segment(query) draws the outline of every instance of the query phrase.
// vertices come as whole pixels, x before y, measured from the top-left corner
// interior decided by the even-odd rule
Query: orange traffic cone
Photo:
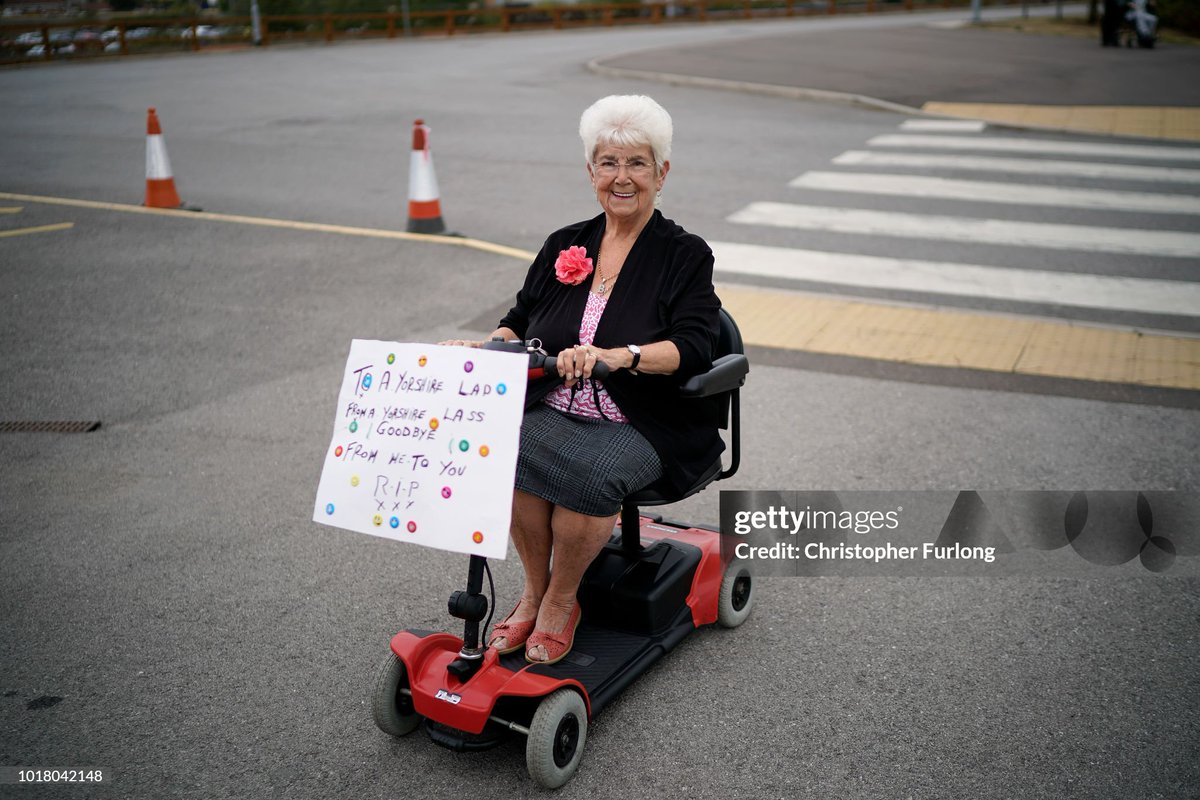
[[[414,121],[413,144],[410,163],[408,219],[406,231],[429,234],[440,234],[447,230],[441,215],[439,193],[429,142],[430,130],[420,118]]]
[[[161,128],[155,108],[149,108],[147,126],[146,167],[146,189],[144,205],[148,207],[165,208],[181,208],[183,204],[176,190]]]

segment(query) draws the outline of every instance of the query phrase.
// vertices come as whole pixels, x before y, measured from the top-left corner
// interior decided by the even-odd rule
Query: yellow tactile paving
[[[1041,325],[1033,330],[1013,368],[1015,372],[1132,384],[1135,374],[1134,366],[1137,344],[1137,334],[1091,327],[1060,325]]]
[[[1151,106],[1057,106],[1010,104],[954,103],[930,101],[923,105],[923,111],[951,116],[985,120],[991,122],[1027,125],[1084,132],[1184,140],[1200,140],[1200,108]]]
[[[1165,337],[1142,337],[1138,342],[1134,368],[1134,378],[1136,382],[1151,385],[1175,385],[1200,383],[1200,352],[1194,347],[1188,347],[1189,341],[1169,340]]]
[[[985,319],[977,316],[947,313],[932,316],[927,310],[860,303],[847,303],[845,313],[815,336],[804,349],[816,352],[928,365],[995,370],[1005,370],[1020,353],[1023,330],[1021,325],[996,326],[996,318]]]
[[[1195,113],[1196,109],[1184,108],[1166,108],[1163,115],[1164,127],[1167,132],[1167,138],[1177,138],[1200,139],[1200,116]]]
[[[820,297],[802,293],[722,284],[717,288],[723,303],[738,322],[746,342],[750,345],[941,367],[957,367],[1082,380],[1200,390],[1200,338],[1177,337],[1070,323]]]

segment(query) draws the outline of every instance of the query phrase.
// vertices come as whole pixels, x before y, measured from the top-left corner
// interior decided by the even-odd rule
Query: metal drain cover
[[[51,433],[85,433],[95,431],[101,427],[101,421],[0,421],[0,433],[44,432]]]

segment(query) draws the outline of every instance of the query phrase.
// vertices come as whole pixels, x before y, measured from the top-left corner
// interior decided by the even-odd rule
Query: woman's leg
[[[577,592],[584,572],[612,535],[617,516],[599,517],[585,515],[560,507],[554,507],[550,521],[553,535],[553,569],[548,585],[541,598],[537,629],[549,633],[557,633],[563,630],[575,605]],[[530,648],[527,654],[533,660],[544,660],[548,657],[543,647]]]
[[[520,601],[508,622],[517,623],[535,619],[550,581],[550,558],[552,545],[551,520],[553,505],[547,501],[521,491],[514,491],[512,515],[510,530],[512,540],[522,562],[525,574],[525,583]],[[507,639],[501,636],[491,640],[490,644],[502,650],[508,647]]]

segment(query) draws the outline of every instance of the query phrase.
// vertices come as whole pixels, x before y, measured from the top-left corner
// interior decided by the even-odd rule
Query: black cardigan
[[[680,367],[673,375],[652,375],[617,369],[605,382],[606,389],[633,426],[649,441],[663,461],[665,486],[680,493],[717,459],[725,446],[718,435],[713,403],[679,398],[678,389],[684,380],[711,367],[719,328],[719,302],[712,284],[714,257],[702,238],[689,233],[656,210],[630,251],[599,322],[593,344],[604,349],[669,340],[679,349]],[[581,245],[595,262],[605,228],[604,214],[564,228],[550,235],[531,266],[513,307],[499,323],[525,340],[537,337],[551,355],[578,343],[579,330],[591,283],[589,278],[574,286],[559,283],[553,266],[561,250]],[[530,387],[529,403],[542,398],[553,386]]]

